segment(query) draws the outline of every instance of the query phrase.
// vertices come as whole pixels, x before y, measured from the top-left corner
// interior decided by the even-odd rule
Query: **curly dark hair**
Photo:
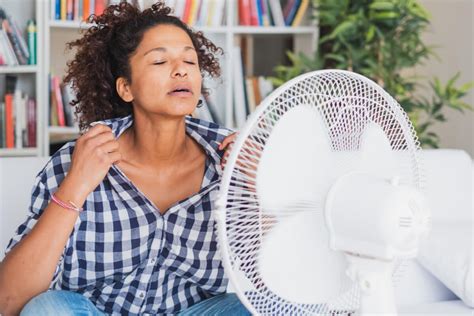
[[[131,82],[130,58],[140,43],[145,32],[156,25],[164,24],[176,26],[184,30],[189,36],[197,53],[201,76],[220,77],[221,71],[217,54],[223,54],[222,50],[205,37],[202,32],[195,32],[177,17],[170,15],[172,10],[160,1],[154,4],[148,9],[141,11],[136,7],[126,2],[108,6],[101,16],[90,15],[87,22],[95,24],[86,30],[82,37],[74,41],[67,43],[67,49],[78,48],[75,57],[67,63],[68,68],[63,82],[72,84],[72,88],[76,95],[75,99],[71,103],[79,120],[79,126],[82,131],[86,130],[90,123],[95,121],[118,117],[122,117],[132,114],[132,104],[121,99],[117,92],[115,83],[117,78],[122,77]],[[202,93],[207,95],[207,90],[202,86]]]

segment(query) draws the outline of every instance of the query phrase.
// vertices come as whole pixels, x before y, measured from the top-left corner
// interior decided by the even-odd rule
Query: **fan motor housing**
[[[428,214],[423,197],[415,188],[405,185],[400,185],[392,179],[380,177],[366,173],[354,172],[340,177],[330,189],[326,203],[326,220],[330,235],[330,245],[332,249],[385,260],[392,260],[396,258],[408,258],[416,256],[418,251],[419,238],[427,232],[427,218]]]

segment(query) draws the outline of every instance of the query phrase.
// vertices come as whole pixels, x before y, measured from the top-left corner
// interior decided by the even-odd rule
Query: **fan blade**
[[[361,137],[361,157],[360,166],[358,171],[366,172],[372,174],[384,177],[391,177],[396,175],[397,165],[394,152],[385,131],[377,123],[368,123]]]
[[[328,167],[331,163],[329,139],[323,120],[317,108],[307,105],[302,105],[288,111],[278,122],[273,129],[261,157],[256,180],[260,207],[270,213],[286,205],[298,204],[299,201],[307,201],[311,204],[320,203],[324,196],[324,190],[328,190],[328,182],[326,178],[331,175]]]
[[[306,212],[296,214],[280,222],[265,236],[259,255],[259,268],[263,281],[270,291],[291,302],[310,304],[323,304],[335,299],[341,292],[345,278],[346,260],[341,252],[336,252],[329,249],[328,233],[325,225],[324,214],[320,212]]]

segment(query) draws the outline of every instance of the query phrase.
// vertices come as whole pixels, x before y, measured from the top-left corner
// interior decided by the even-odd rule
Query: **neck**
[[[134,123],[126,136],[128,145],[126,152],[130,154],[125,159],[131,161],[135,161],[141,164],[152,164],[158,167],[163,166],[167,166],[183,159],[191,148],[189,140],[186,134],[185,118],[166,118],[155,116],[147,116],[136,115],[134,118]]]

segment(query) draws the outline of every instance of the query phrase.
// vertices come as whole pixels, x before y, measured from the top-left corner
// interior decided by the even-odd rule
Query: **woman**
[[[72,82],[77,94],[76,103],[83,135],[58,151],[36,178],[29,215],[9,244],[6,256],[0,267],[0,313],[30,315],[83,313],[92,315],[115,314],[248,314],[235,296],[224,294],[227,284],[218,251],[211,212],[222,170],[220,165],[224,149],[232,140],[231,131],[210,123],[188,117],[199,102],[203,75],[218,76],[221,71],[215,54],[220,50],[201,34],[192,31],[178,19],[170,15],[170,9],[161,3],[141,12],[127,3],[107,7],[103,15],[91,19],[98,26],[90,28],[82,38],[69,44],[69,48],[77,48],[77,54],[69,64],[66,82]]]

